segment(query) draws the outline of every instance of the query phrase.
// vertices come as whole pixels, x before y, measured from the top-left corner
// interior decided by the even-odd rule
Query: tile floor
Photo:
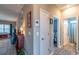
[[[0,40],[0,55],[16,55],[16,51],[15,47],[11,45],[11,39],[2,39],[4,40]]]
[[[75,55],[76,53],[75,45],[73,44],[67,44],[69,45],[64,46],[66,47],[60,48],[55,49],[54,54],[55,55]]]
[[[16,51],[15,47],[11,45],[11,40],[9,39],[3,39],[5,40],[0,40],[0,55],[16,55]],[[56,48],[54,52],[54,55],[75,55],[76,54],[75,50],[76,52],[75,47],[75,45],[71,44],[66,45],[65,47],[61,48]]]

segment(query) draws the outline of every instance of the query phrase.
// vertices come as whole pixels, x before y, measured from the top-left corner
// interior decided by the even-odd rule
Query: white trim
[[[49,16],[49,12],[47,10],[40,8],[40,12],[44,12],[48,14]]]
[[[64,20],[62,20],[61,23],[62,30],[61,28],[62,31],[61,32],[62,37],[61,38],[61,48],[64,47],[64,42],[63,44],[64,40]]]
[[[77,38],[76,43],[77,41],[76,48],[76,52],[79,52],[78,49],[78,34],[79,30],[78,32],[79,27],[78,22],[79,24],[79,17],[77,15]]]

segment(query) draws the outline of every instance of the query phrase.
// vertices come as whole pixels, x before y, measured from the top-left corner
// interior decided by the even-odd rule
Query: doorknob
[[[44,38],[41,39],[44,40]]]

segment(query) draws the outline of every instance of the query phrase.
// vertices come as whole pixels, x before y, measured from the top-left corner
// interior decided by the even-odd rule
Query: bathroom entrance
[[[68,23],[68,30],[69,42],[72,43],[76,44],[76,20],[69,20]]]
[[[76,39],[77,33],[76,35],[77,31],[76,33],[77,29],[76,28],[77,23],[77,19],[76,21],[75,17],[70,17],[72,18],[69,18],[65,20],[64,21],[64,45],[69,44],[67,43],[72,43],[76,44]]]
[[[77,18],[75,17],[68,17],[70,18],[66,18],[64,21],[64,40],[63,41],[64,49],[68,49],[67,50],[71,52],[72,55],[73,53],[76,54],[77,48],[77,39],[78,41],[77,36],[78,38],[77,33],[77,29],[78,31],[77,26]],[[71,50],[72,51],[70,51],[70,50]]]
[[[53,39],[54,47],[57,47],[58,45],[58,18],[57,17],[53,17],[53,30],[54,38]]]

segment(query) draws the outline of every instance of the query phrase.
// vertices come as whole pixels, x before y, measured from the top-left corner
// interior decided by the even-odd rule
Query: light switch
[[[36,32],[36,35],[39,36],[39,32]]]

